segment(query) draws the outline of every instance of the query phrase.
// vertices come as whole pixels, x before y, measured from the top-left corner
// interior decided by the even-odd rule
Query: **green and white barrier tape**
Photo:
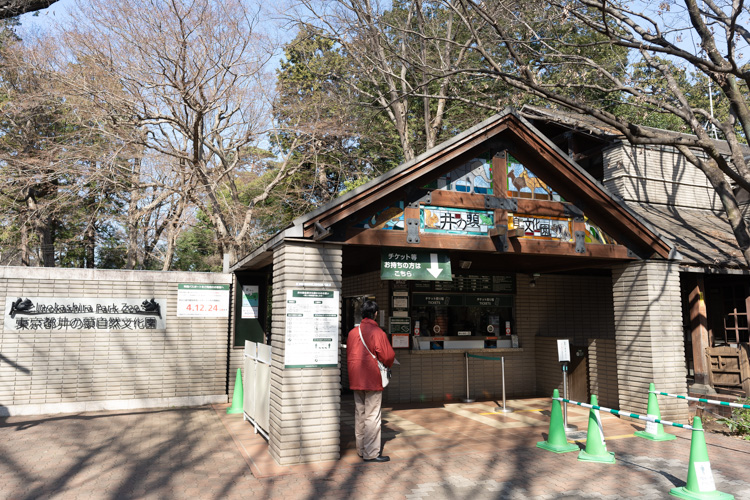
[[[625,416],[649,422],[660,423],[666,425],[677,427],[689,430],[694,430],[703,431],[703,429],[696,429],[689,425],[681,424],[663,420],[648,416],[643,416],[638,414],[625,412],[620,411],[604,407],[569,400],[562,398],[551,398],[567,403],[574,404],[580,406],[611,413],[616,415]]]
[[[738,408],[750,409],[750,405],[746,404],[735,403],[713,400],[692,397],[679,395],[669,393],[654,391],[648,391],[652,393],[665,396],[674,397],[679,399],[683,399],[691,401],[702,402],[717,405]]]

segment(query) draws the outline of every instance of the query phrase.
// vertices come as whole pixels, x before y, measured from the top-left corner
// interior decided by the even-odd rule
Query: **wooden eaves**
[[[406,247],[404,231],[386,231],[367,229],[346,235],[345,226],[363,219],[392,202],[410,196],[418,196],[421,187],[492,147],[507,150],[557,191],[564,199],[577,207],[622,245],[587,245],[585,256],[598,258],[621,259],[660,257],[666,259],[674,255],[673,247],[666,241],[645,221],[560,150],[547,138],[514,110],[507,109],[391,171],[297,219],[287,229],[276,235],[233,268],[257,267],[251,262],[261,258],[268,263],[268,252],[285,238],[302,238],[328,243]],[[423,234],[415,248],[442,248],[497,252],[497,244],[492,238]],[[511,238],[512,244],[505,251],[515,253],[577,255],[570,244],[541,241],[522,238]],[[485,209],[483,196],[434,190],[431,203],[441,206],[461,206]],[[558,216],[560,203],[518,199],[518,213]]]

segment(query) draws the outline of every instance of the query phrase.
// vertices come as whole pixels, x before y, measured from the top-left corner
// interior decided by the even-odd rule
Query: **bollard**
[[[515,410],[506,407],[506,401],[505,378],[505,370],[504,355],[501,359],[501,366],[502,388],[502,407],[498,407],[493,411],[498,412],[507,413],[511,413]]]
[[[469,363],[468,358],[469,360],[468,352],[465,352],[466,368],[466,398],[462,400],[465,403],[473,403],[475,400],[470,398],[469,375]]]

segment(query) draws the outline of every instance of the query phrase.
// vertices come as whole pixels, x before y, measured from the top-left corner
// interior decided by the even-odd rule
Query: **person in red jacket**
[[[366,300],[361,308],[362,322],[349,332],[347,340],[347,364],[350,389],[354,390],[355,410],[355,435],[358,454],[367,462],[388,462],[390,457],[380,455],[381,441],[381,406],[383,389],[380,371],[373,355],[386,366],[390,368],[395,361],[395,354],[384,331],[378,325],[377,320],[379,308],[375,300]],[[366,349],[363,340],[367,345]]]

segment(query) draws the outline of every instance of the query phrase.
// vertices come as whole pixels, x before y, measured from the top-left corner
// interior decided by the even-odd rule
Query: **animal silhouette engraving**
[[[513,185],[519,193],[524,188],[530,189],[532,193],[535,193],[538,188],[543,190],[547,194],[551,196],[553,192],[539,177],[530,177],[527,170],[523,170],[520,175],[516,176],[515,172],[509,172],[508,177]]]

